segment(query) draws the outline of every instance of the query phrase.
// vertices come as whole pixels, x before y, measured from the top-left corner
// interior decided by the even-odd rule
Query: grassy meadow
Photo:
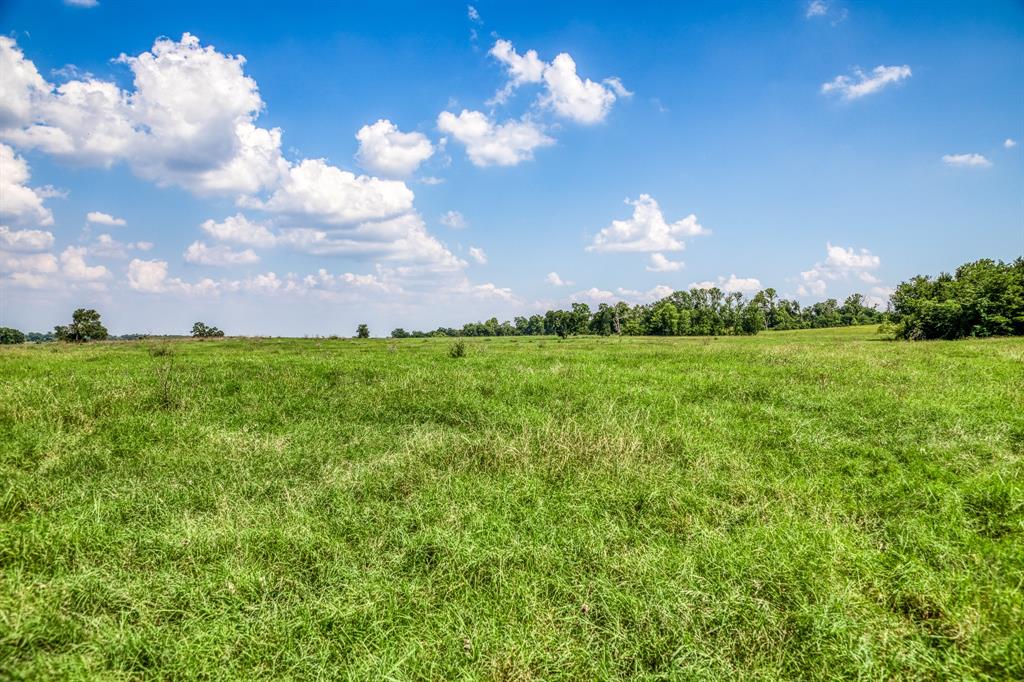
[[[30,345],[0,348],[0,678],[160,678],[537,679],[1024,678],[1024,338],[909,343],[887,341],[864,327],[721,338],[468,338],[465,358],[449,357],[450,339],[372,340],[226,339]]]

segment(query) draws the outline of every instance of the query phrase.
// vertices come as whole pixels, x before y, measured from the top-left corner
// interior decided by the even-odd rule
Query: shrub
[[[8,345],[24,343],[26,339],[25,335],[19,330],[7,327],[0,327],[0,345]]]
[[[453,358],[460,358],[465,356],[467,352],[466,344],[464,340],[460,339],[450,345],[448,352],[449,356]]]

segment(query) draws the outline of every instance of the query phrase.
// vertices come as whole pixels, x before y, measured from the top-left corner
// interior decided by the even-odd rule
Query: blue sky
[[[768,286],[805,303],[858,291],[881,303],[895,284],[918,273],[933,274],[979,257],[1011,259],[1024,252],[1024,8],[1018,3],[720,2],[669,7],[662,3],[475,3],[307,4],[12,1],[0,9],[0,324],[41,331],[66,320],[76,306],[97,307],[113,332],[185,333],[198,318],[238,334],[350,334],[361,321],[381,336],[394,327],[425,328],[537,312],[575,302],[650,301],[673,289],[713,285],[745,292]]]

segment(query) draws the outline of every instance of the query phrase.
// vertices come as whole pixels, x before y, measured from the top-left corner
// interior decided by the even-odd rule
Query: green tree
[[[100,315],[96,310],[80,308],[74,311],[72,323],[68,325],[55,327],[55,335],[57,340],[71,342],[84,342],[108,339],[108,330],[101,324]]]
[[[208,326],[202,322],[196,322],[193,326],[191,334],[194,338],[215,338],[224,336],[224,332],[214,326]]]
[[[0,345],[20,344],[25,342],[26,338],[22,332],[16,329],[8,327],[0,327]]]
[[[368,326],[364,323],[358,325],[356,334],[357,338],[364,339],[368,339],[370,336],[370,332]]]
[[[649,323],[648,332],[653,335],[660,335],[667,336],[674,335],[678,332],[679,312],[675,305],[669,299],[663,299],[656,304],[652,310]]]

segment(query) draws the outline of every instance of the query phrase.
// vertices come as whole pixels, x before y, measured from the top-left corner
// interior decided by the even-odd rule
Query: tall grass
[[[1017,678],[1024,678],[1024,400],[1024,339],[907,343],[879,341],[872,328],[762,334],[754,338],[493,340],[452,363],[449,340],[368,341],[238,340],[174,343],[169,355],[151,355],[144,342],[0,349],[0,677],[233,677],[399,679]]]

